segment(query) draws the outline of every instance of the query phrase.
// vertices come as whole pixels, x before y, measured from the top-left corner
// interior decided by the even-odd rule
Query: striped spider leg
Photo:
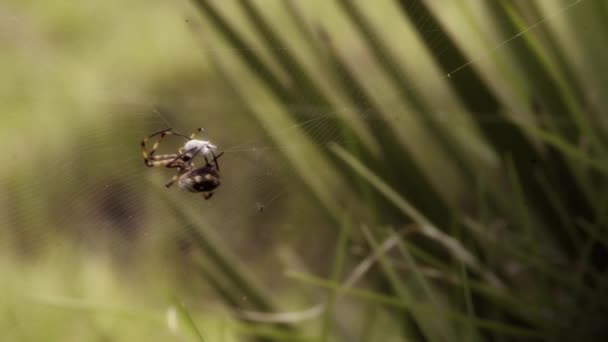
[[[179,188],[192,192],[202,192],[205,199],[209,199],[213,194],[213,190],[220,185],[219,167],[218,160],[223,154],[223,152],[217,155],[213,152],[218,148],[208,141],[195,139],[198,134],[202,132],[202,128],[198,128],[189,137],[176,132],[169,128],[150,135],[143,139],[141,143],[142,153],[145,165],[149,167],[156,167],[177,168],[178,172],[166,183],[166,187],[171,187],[177,180]],[[183,146],[178,149],[178,153],[156,155],[155,153],[164,137],[168,135],[175,135],[183,137],[188,140]],[[200,153],[205,161],[205,165],[199,168],[195,168],[193,161]],[[149,139],[159,135],[159,137],[149,151],[146,147]],[[212,163],[207,159],[209,155],[213,156]]]

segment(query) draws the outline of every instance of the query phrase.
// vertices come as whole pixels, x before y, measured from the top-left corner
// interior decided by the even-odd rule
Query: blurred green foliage
[[[483,1],[446,0],[314,1],[195,0],[191,2],[4,2],[0,7],[1,134],[4,167],[0,172],[0,328],[2,340],[195,340],[202,341],[261,340],[359,341],[547,340],[598,340],[605,334],[607,242],[606,153],[608,146],[606,48],[608,6],[599,0]],[[227,153],[221,159],[223,183],[212,200],[161,186],[173,173],[143,167],[138,143],[145,135],[169,126],[185,133],[202,126],[205,136]],[[167,139],[160,149],[173,152],[181,141]]]

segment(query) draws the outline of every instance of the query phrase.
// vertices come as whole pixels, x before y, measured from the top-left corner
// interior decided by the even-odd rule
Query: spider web
[[[140,100],[120,95],[91,104],[108,106],[107,112],[101,122],[88,121],[88,125],[80,123],[76,132],[64,128],[53,131],[63,136],[63,148],[71,152],[66,154],[50,153],[35,158],[19,155],[4,163],[12,162],[24,169],[35,169],[35,177],[13,176],[5,178],[1,184],[4,196],[0,196],[0,224],[16,232],[0,242],[2,249],[19,249],[26,252],[72,246],[70,239],[57,239],[58,234],[73,235],[88,249],[109,250],[121,260],[137,257],[129,252],[134,240],[151,239],[154,234],[168,234],[161,229],[173,222],[160,197],[163,191],[171,192],[180,204],[188,207],[205,219],[218,233],[224,242],[232,246],[244,256],[260,257],[259,247],[276,241],[282,230],[302,230],[295,236],[306,237],[305,227],[296,225],[297,220],[315,211],[311,195],[307,195],[287,162],[257,124],[243,113],[239,120],[244,124],[234,124],[222,118],[218,108],[196,108],[197,115],[184,111],[164,110],[160,104],[147,96]],[[145,135],[169,127],[187,135],[196,127],[204,127],[203,138],[217,145],[225,154],[220,160],[222,183],[211,200],[206,201],[199,195],[179,191],[176,187],[166,190],[161,186],[174,174],[172,170],[144,167],[138,144]],[[281,133],[287,136],[294,131],[302,131],[324,149],[328,143],[343,139],[334,114],[320,111],[311,115],[310,119],[284,128]],[[527,25],[525,29],[495,44],[492,50],[457,65],[451,65],[444,77],[457,78],[460,73],[495,54],[500,54],[502,48],[524,35],[585,2],[578,0],[564,4],[558,12]],[[444,53],[446,40],[432,22],[432,18],[415,2],[407,2],[411,17],[422,17],[417,24],[431,50]],[[156,153],[173,153],[184,141],[177,137],[167,137]],[[97,237],[100,233],[120,236],[100,245]],[[421,80],[410,90],[421,91],[433,86]],[[311,224],[322,224],[322,218],[311,218]],[[41,212],[47,220],[35,217],[31,212]],[[41,189],[50,188],[48,195],[40,195]],[[171,258],[172,252],[167,250],[160,253]],[[12,139],[20,140],[12,134],[5,134]],[[379,120],[375,118],[364,116],[366,120]],[[156,187],[152,192],[141,190]],[[151,231],[147,226],[157,226]],[[7,140],[5,146],[13,144]],[[177,233],[173,238],[181,239]]]

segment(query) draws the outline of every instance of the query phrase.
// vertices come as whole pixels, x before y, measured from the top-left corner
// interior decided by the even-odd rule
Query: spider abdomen
[[[192,192],[210,192],[217,188],[221,184],[219,175],[216,170],[213,166],[208,165],[203,167],[192,170],[188,172],[181,176],[178,182],[178,186],[183,189]]]

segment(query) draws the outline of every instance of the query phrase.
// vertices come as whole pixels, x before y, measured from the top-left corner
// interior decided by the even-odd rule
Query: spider
[[[189,137],[176,132],[170,128],[148,135],[141,143],[143,157],[145,165],[149,167],[156,167],[163,166],[169,168],[177,168],[178,172],[164,185],[169,189],[177,180],[178,188],[192,192],[202,192],[205,199],[211,198],[215,189],[221,184],[220,180],[218,159],[223,155],[223,152],[217,155],[215,154],[216,146],[207,141],[194,139],[203,129],[198,127]],[[155,155],[155,152],[166,135],[175,135],[183,137],[188,140],[183,147],[179,148],[178,153]],[[194,158],[201,153],[206,163],[203,167],[196,168],[193,162]],[[149,139],[158,135],[161,135],[148,152],[146,145]],[[208,158],[209,154],[213,157],[211,163]]]

